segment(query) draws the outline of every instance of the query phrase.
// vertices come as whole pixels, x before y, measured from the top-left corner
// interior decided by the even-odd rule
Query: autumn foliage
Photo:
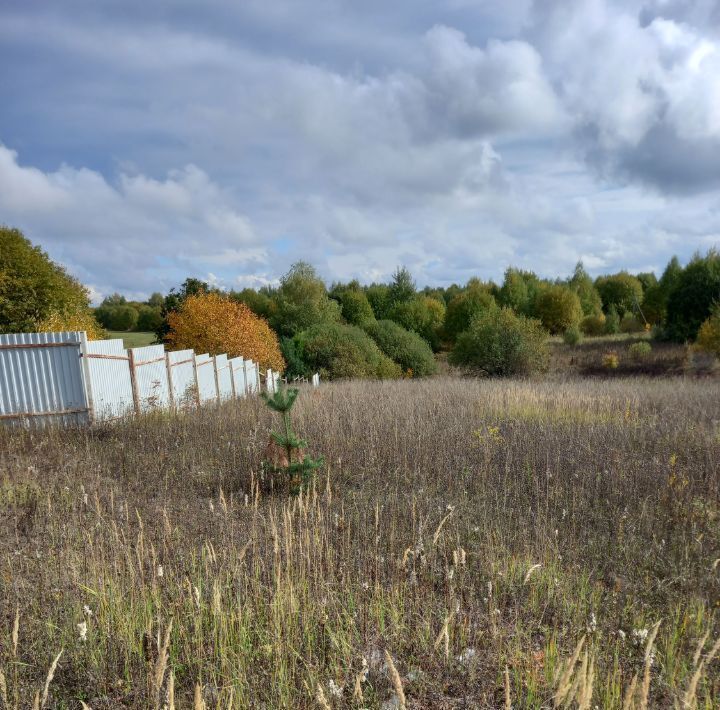
[[[168,313],[169,332],[165,339],[168,346],[175,349],[193,349],[198,353],[209,353],[213,355],[225,353],[230,357],[240,356],[258,362],[262,368],[271,368],[277,371],[283,371],[285,366],[277,337],[265,320],[255,315],[247,306],[216,293],[200,293],[186,298],[178,310]]]

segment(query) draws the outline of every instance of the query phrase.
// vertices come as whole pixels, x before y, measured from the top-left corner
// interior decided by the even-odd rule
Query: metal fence
[[[125,350],[122,339],[88,341],[85,332],[0,334],[0,421],[44,426],[50,423],[72,425],[111,420],[155,409],[183,409],[258,393],[263,379],[267,392],[277,391],[280,375],[270,370],[263,376],[257,363],[239,357],[229,358],[225,355],[196,354],[193,350],[167,352],[161,344]],[[319,375],[313,375],[312,386],[319,386]]]

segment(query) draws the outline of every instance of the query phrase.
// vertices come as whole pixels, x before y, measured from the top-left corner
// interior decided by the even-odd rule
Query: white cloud
[[[97,172],[63,166],[56,171],[47,173],[19,164],[17,154],[0,144],[0,209],[5,220],[23,227],[31,238],[38,239],[54,254],[70,265],[79,276],[94,284],[100,274],[117,288],[132,290],[139,284],[150,290],[157,290],[156,273],[164,268],[202,275],[213,264],[267,263],[267,254],[248,219],[235,208],[229,196],[194,165],[171,171],[165,179],[159,180],[142,175],[120,175],[115,186]],[[120,276],[109,277],[116,270]]]
[[[8,68],[0,138],[22,155],[0,145],[0,208],[3,220],[19,226],[98,290],[144,292],[167,289],[191,275],[234,285],[272,283],[297,257],[313,261],[327,278],[385,279],[400,262],[412,267],[419,283],[463,281],[473,275],[498,278],[508,262],[552,276],[568,272],[581,256],[591,268],[613,269],[647,264],[653,252],[659,265],[676,250],[685,255],[718,239],[718,218],[711,191],[720,181],[720,38],[712,28],[713,2],[671,0],[542,0],[510,0],[502,4],[459,1],[356,5],[346,0],[238,4],[213,0],[200,11],[190,4],[156,5],[127,0],[121,10],[70,0],[61,13],[49,7],[0,10],[0,58]],[[372,12],[382,6],[382,23]]]

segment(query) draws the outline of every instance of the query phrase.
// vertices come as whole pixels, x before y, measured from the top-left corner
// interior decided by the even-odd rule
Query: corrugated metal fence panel
[[[166,408],[170,406],[168,376],[163,345],[152,345],[132,349],[138,398],[141,411],[157,408]]]
[[[121,417],[133,412],[133,397],[128,354],[121,339],[88,341],[86,351],[88,360],[87,364],[91,389],[94,416],[96,420],[106,420]]]
[[[225,353],[214,357],[219,397],[222,400],[233,398],[233,383],[227,356]]]
[[[35,426],[49,424],[78,424],[89,422],[89,414],[81,355],[85,334],[81,332],[2,334],[0,338],[0,360],[0,420],[12,423],[29,423]],[[8,348],[9,345],[31,346],[27,347]],[[17,415],[37,415],[17,418]]]
[[[245,370],[247,385],[247,391],[250,393],[258,393],[260,385],[259,378],[259,366],[251,360],[249,361],[245,361]]]
[[[195,376],[195,354],[193,350],[182,350],[167,353],[173,397],[175,405],[182,408],[197,404],[197,398]]]
[[[242,357],[237,357],[229,360],[231,374],[234,384],[235,397],[241,397],[245,396],[246,392],[244,361]]]
[[[217,401],[217,390],[216,386],[213,359],[209,354],[205,353],[206,354],[196,355],[196,364],[199,398],[201,403],[207,401]]]

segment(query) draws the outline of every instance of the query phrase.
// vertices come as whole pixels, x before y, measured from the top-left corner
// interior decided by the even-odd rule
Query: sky
[[[89,287],[95,301],[114,291],[139,299],[195,276],[227,289],[275,283],[295,260],[310,261],[326,280],[387,280],[399,264],[409,267],[419,285],[463,283],[473,276],[499,280],[509,264],[548,277],[567,276],[579,259],[593,275],[621,270],[660,272],[672,255],[687,259],[720,243],[720,0],[403,0],[387,1],[303,0],[103,0],[2,0],[0,10],[0,222],[19,228]]]

